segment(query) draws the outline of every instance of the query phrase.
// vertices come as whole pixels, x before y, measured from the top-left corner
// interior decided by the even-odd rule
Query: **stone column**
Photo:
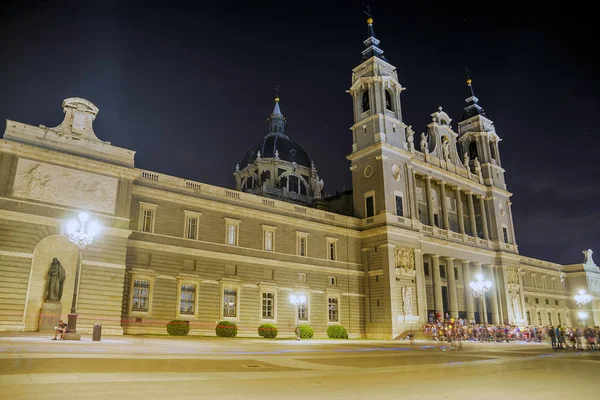
[[[441,283],[440,270],[439,255],[430,255],[432,263],[433,284],[434,300],[434,309],[435,307],[436,319],[438,313],[444,317]]]
[[[474,320],[474,310],[473,295],[472,290],[470,286],[471,278],[469,261],[465,260],[461,260],[463,272],[464,289],[466,309],[467,317],[468,321]]]
[[[526,325],[527,323],[526,309],[524,291],[524,273],[520,267],[518,270],[519,284],[519,288],[521,311],[522,315],[521,316],[524,321],[523,324]]]
[[[495,277],[494,270],[495,269],[494,265],[486,265],[488,270],[486,275],[488,276],[492,283],[492,285],[489,292],[491,305],[491,315],[493,324],[500,324],[500,318],[498,304],[498,289],[499,291],[497,280]]]
[[[445,182],[441,181],[440,183],[442,208],[442,213],[443,223],[444,229],[449,230],[450,228],[449,218],[447,206],[446,193],[445,186]]]
[[[419,322],[423,324],[428,322],[427,307],[426,287],[425,278],[423,260],[423,255],[421,249],[415,249],[415,259],[416,279],[417,301],[417,306],[419,317]]]
[[[434,226],[434,211],[432,205],[432,197],[431,178],[427,174],[426,179],[426,201],[428,212],[429,224],[430,226]]]
[[[445,257],[446,261],[447,274],[447,278],[449,297],[449,310],[452,317],[458,318],[458,307],[457,292],[455,276],[454,257]]]
[[[482,222],[482,226],[484,237],[485,240],[489,240],[489,235],[487,221],[487,214],[485,208],[485,201],[484,196],[478,196],[480,201],[481,218]]]
[[[413,182],[413,188],[414,196],[413,196],[415,212],[415,219],[420,222],[419,211],[418,207],[417,186],[417,175],[415,171],[413,170],[412,175],[413,173],[413,179],[412,184]]]
[[[468,190],[466,193],[468,201],[469,213],[470,222],[471,228],[471,233],[473,237],[477,237],[477,228],[475,216],[474,206],[472,197],[472,193]]]
[[[455,188],[455,192],[457,203],[457,212],[458,224],[459,232],[462,234],[466,233],[465,232],[464,225],[464,221],[463,208],[461,194],[460,189],[458,186]]]
[[[480,304],[480,311],[481,319],[485,325],[488,323],[487,314],[487,305],[485,299],[485,295],[483,295],[477,299]],[[483,277],[482,268],[482,263],[476,262],[474,263],[475,267],[475,273],[477,274],[481,274]],[[485,276],[484,279],[485,281]]]
[[[417,201],[416,197],[417,193],[415,188],[414,190],[414,173],[411,165],[406,165],[406,171],[407,169],[406,175],[408,179],[407,180],[408,185],[407,186],[407,192],[409,203],[410,217],[414,219],[416,218],[418,219]]]

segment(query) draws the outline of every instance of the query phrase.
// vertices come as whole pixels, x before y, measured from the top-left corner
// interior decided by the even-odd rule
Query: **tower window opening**
[[[495,160],[496,158],[495,146],[495,142],[493,141],[491,141],[490,144],[490,152],[491,158]]]
[[[392,111],[393,111],[392,101],[392,97],[390,91],[388,90],[385,91],[386,109]]]
[[[474,160],[477,156],[478,158],[477,143],[473,141],[474,142],[470,142],[469,147],[469,158],[472,160]]]
[[[362,108],[363,112],[365,112],[370,110],[370,102],[368,90],[367,89],[364,93],[363,91],[362,100]]]

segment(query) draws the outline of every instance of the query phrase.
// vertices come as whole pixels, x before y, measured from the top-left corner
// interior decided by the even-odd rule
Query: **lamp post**
[[[302,294],[296,294],[292,293],[289,297],[289,300],[292,305],[294,305],[295,311],[295,319],[296,329],[295,327],[296,340],[301,340],[300,334],[299,321],[299,307],[301,304],[305,304],[306,300],[306,297]]]
[[[80,212],[76,220],[69,221],[67,228],[67,234],[70,241],[76,245],[79,251],[75,277],[73,296],[71,310],[70,314],[68,316],[68,325],[70,331],[76,333],[77,323],[77,306],[79,285],[82,261],[83,251],[87,245],[91,244],[94,238],[101,231],[101,226],[98,222],[93,221],[86,225],[89,220],[89,215],[84,212]]]
[[[481,298],[481,308],[482,312],[484,311],[483,302],[485,293],[491,288],[492,284],[490,280],[484,280],[482,274],[478,273],[476,276],[476,282],[471,281],[470,284],[473,294],[473,296],[477,298]]]

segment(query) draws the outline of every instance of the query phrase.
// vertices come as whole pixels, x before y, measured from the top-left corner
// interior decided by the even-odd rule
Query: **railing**
[[[215,197],[237,202],[244,206],[256,205],[256,206],[273,208],[298,214],[302,214],[304,218],[310,217],[320,219],[326,219],[340,223],[345,223],[350,228],[356,228],[361,226],[361,220],[359,219],[312,208],[302,206],[288,202],[265,198],[260,196],[197,182],[144,170],[139,170],[140,175],[138,179],[151,182],[166,186],[189,191],[190,195],[197,196],[201,194],[204,197]],[[263,193],[284,196],[284,190],[266,186]],[[294,199],[307,201],[308,197],[297,193],[285,191],[285,196]]]

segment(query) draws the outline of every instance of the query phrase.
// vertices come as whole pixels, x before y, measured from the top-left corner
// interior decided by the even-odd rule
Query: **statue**
[[[475,173],[479,176],[481,176],[481,165],[478,159],[478,157],[475,157],[474,161],[474,165]]]
[[[420,147],[422,152],[424,153],[428,153],[428,135],[427,135],[423,132],[421,135]]]
[[[469,170],[469,157],[468,152],[465,152],[464,155],[463,162],[465,167]]]
[[[409,150],[413,150],[414,148],[414,132],[411,125],[410,124],[407,128],[407,141],[409,144]]]
[[[324,186],[324,182],[322,178],[319,178],[317,175],[317,189],[318,193],[322,193]]]
[[[512,300],[513,314],[514,312],[515,321],[518,323],[522,320],[521,315],[519,300],[517,297],[513,297]]]
[[[445,136],[442,141],[442,155],[444,160],[447,161],[449,160],[449,141]]]
[[[48,274],[48,282],[45,297],[46,301],[60,301],[63,293],[63,287],[66,276],[66,273],[63,267],[57,258],[53,258],[52,263],[49,269]]]
[[[259,151],[258,150],[256,160],[261,160],[261,152]]]
[[[402,287],[403,310],[405,316],[408,316],[412,315],[412,288],[410,287]]]
[[[279,160],[279,154],[278,150],[275,150],[275,159],[278,160]]]
[[[584,257],[584,264],[587,266],[596,266],[592,257],[593,253],[594,252],[590,249],[583,251]]]
[[[239,164],[240,163],[236,164],[235,171],[238,172],[240,171],[239,166]]]

